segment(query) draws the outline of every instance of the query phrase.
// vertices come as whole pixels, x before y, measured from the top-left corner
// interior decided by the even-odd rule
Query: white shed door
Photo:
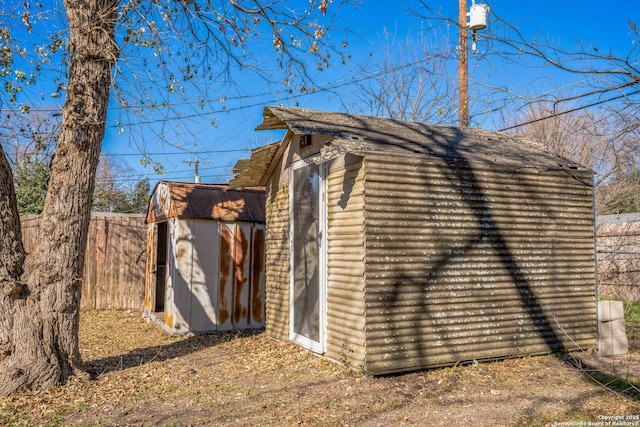
[[[324,349],[325,310],[324,255],[324,233],[325,223],[323,167],[316,164],[300,162],[292,166],[291,182],[291,255],[290,324],[290,339],[295,342],[313,351],[321,353]]]

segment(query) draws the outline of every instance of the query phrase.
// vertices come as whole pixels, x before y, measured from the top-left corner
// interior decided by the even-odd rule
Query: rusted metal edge
[[[162,319],[153,312],[150,311],[146,308],[144,308],[142,315],[143,318],[152,321],[167,333],[173,336],[178,336],[195,335],[191,332],[178,332],[168,327]]]

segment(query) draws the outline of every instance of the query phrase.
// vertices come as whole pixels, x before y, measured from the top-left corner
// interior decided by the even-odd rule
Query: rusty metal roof
[[[162,221],[173,216],[227,221],[241,221],[264,222],[265,218],[265,189],[260,187],[231,189],[227,184],[202,184],[164,181],[159,181],[152,194],[147,213],[147,223]]]
[[[375,117],[319,111],[301,108],[277,107],[265,107],[263,114],[263,123],[257,127],[258,130],[279,129],[287,129],[296,134],[318,134],[334,136],[327,149],[366,155],[368,151],[384,152],[392,155],[427,156],[434,156],[447,159],[480,162],[494,166],[515,170],[523,167],[530,168],[579,170],[585,172],[590,170],[570,160],[559,156],[547,150],[541,145],[521,135],[467,128],[466,129]],[[250,160],[239,161],[234,171],[238,175],[231,181],[231,185],[264,185],[269,162],[275,159],[278,148],[272,144],[253,151]]]

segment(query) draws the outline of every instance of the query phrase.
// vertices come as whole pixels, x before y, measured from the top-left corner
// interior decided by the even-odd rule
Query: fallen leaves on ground
[[[0,400],[0,425],[180,425],[321,425],[325,426],[392,425],[551,425],[555,422],[599,421],[597,417],[640,414],[639,403],[620,387],[614,393],[591,381],[586,374],[588,368],[579,369],[561,357],[545,356],[506,360],[374,378],[364,376],[340,365],[315,356],[293,344],[276,341],[259,332],[238,332],[192,337],[171,337],[154,324],[142,319],[138,312],[92,311],[81,314],[80,344],[82,356],[93,378],[85,382],[73,377],[67,384],[47,392],[25,392]],[[631,356],[615,363],[620,364],[640,364],[640,358]]]

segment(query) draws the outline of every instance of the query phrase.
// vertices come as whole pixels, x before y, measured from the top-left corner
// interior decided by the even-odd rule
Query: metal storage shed
[[[255,329],[264,327],[264,222],[265,190],[260,188],[234,190],[225,185],[196,184],[159,181],[152,194],[147,214],[148,232],[144,316],[154,320],[171,334],[202,333],[240,329]]]
[[[478,360],[546,353],[560,350],[596,347],[596,303],[592,171],[546,151],[522,136],[296,108],[266,107],[260,129],[287,129],[283,141],[254,150],[250,160],[238,161],[232,186],[266,185],[267,189],[266,224],[266,332],[275,339],[289,340],[331,359],[345,362],[374,375]]]

